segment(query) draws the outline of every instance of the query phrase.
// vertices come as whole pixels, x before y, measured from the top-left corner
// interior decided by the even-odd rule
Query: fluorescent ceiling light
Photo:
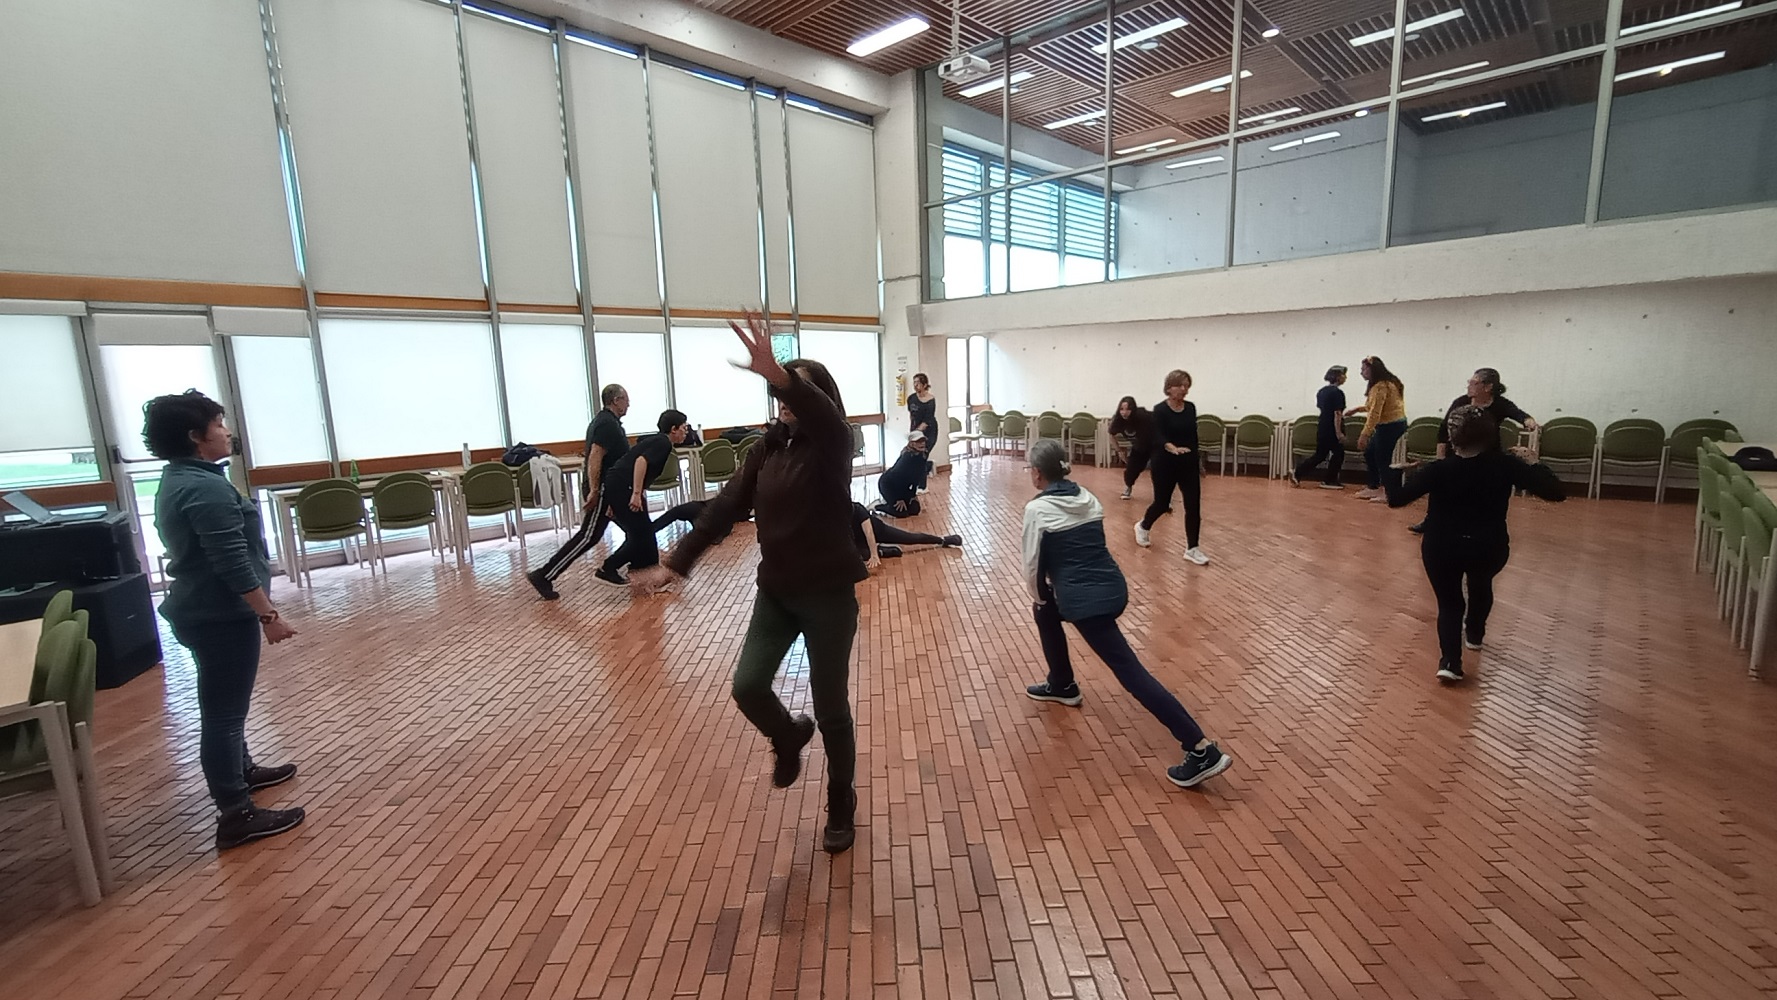
[[[1408,79],[1401,80],[1401,85],[1405,86],[1442,77],[1456,75],[1484,68],[1490,65],[1490,61],[1482,60],[1476,62]]]
[[[1359,118],[1367,116],[1371,113],[1369,108],[1360,109],[1354,113],[1354,118]]]
[[[1263,122],[1268,123],[1282,116],[1301,112],[1302,108],[1293,106],[1275,111],[1255,115],[1239,120],[1239,124],[1249,124],[1257,122]]]
[[[1660,65],[1618,74],[1613,78],[1617,83],[1649,75],[1666,75],[1674,70],[1717,60],[1724,58],[1726,54],[1724,50],[1705,55],[1674,61]]]
[[[1329,131],[1284,142],[1268,147],[1272,151],[1281,151],[1339,137],[1341,133],[1337,131]]]
[[[1731,2],[1638,25],[1620,28],[1619,36],[1625,36],[1648,31],[1674,24],[1686,22],[1736,10],[1744,6],[1743,0],[1735,0]]]
[[[1101,118],[1106,114],[1103,109],[1077,115],[1057,121],[1043,124],[1044,129],[1054,130],[1073,125],[1092,121]]]
[[[847,47],[847,53],[857,57],[864,57],[926,31],[930,25],[921,17],[909,17],[903,20],[857,40]]]
[[[1261,34],[1262,38],[1269,39],[1276,37],[1281,34],[1281,29],[1274,27],[1267,27]]]
[[[1473,114],[1507,107],[1507,101],[1497,101],[1489,103],[1469,108],[1426,116],[1421,118],[1422,123],[1426,123],[1455,118],[1465,118]]]
[[[1174,138],[1167,138],[1161,140],[1129,148],[1114,151],[1114,155],[1120,155],[1151,150],[1175,143],[1177,140]]]
[[[570,41],[602,51],[632,59],[638,58],[638,53],[592,39],[569,33],[564,36]]]
[[[1406,24],[1405,33],[1414,32],[1466,16],[1466,12],[1462,7]],[[1348,41],[1351,46],[1356,47],[1390,39],[1395,31],[1391,28],[1355,37]]]
[[[1159,24],[1148,27],[1117,38],[1111,44],[1111,49],[1120,49],[1126,46],[1139,43],[1177,29],[1187,26],[1188,22],[1183,18],[1175,17]],[[1107,45],[1101,42],[1092,46],[1092,51],[1100,55],[1106,54]]]
[[[1183,97],[1221,87],[1227,87],[1233,80],[1232,75],[1226,75],[1170,92],[1172,97]],[[1246,79],[1252,76],[1251,71],[1242,69],[1240,73],[1241,79]]]
[[[960,96],[970,98],[982,95],[1006,86],[1007,82],[1004,76],[971,86],[960,91]],[[1030,71],[1018,71],[1011,74],[1010,83],[1015,85],[1031,78],[1034,74]]]
[[[1165,168],[1170,170],[1223,161],[1224,157],[1220,155],[1211,156],[1176,162],[1166,164]]]

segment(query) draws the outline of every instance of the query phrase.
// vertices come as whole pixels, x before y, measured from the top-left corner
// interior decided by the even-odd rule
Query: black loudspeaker
[[[104,517],[39,524],[9,525],[0,530],[0,588],[26,588],[50,582],[85,583],[119,578],[142,572],[128,513],[114,513]]]
[[[46,586],[24,593],[0,597],[0,621],[15,622],[41,617],[51,598],[61,589],[72,589],[75,609],[86,609],[90,617],[88,634],[97,648],[96,686],[101,689],[115,688],[160,663],[162,655],[157,622],[146,575],[139,573],[117,579],[69,588]]]

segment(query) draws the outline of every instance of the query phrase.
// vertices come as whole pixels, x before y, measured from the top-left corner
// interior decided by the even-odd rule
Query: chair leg
[[[90,728],[87,723],[76,723],[74,727],[75,762],[79,777],[84,820],[102,892],[109,894],[115,890],[109,853],[105,819],[102,811],[93,752]]]

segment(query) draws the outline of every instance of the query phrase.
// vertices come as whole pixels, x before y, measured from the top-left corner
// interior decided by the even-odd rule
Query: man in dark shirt
[[[916,495],[919,486],[925,478],[926,448],[923,432],[913,431],[905,448],[894,464],[879,477],[878,486],[883,498],[873,509],[876,513],[890,517],[914,516],[920,513],[921,507]]]
[[[685,414],[675,409],[662,411],[657,423],[659,433],[640,438],[613,467],[604,480],[601,505],[605,514],[622,528],[625,538],[624,544],[609,556],[595,575],[600,581],[624,588],[628,583],[620,568],[640,569],[655,566],[660,560],[652,521],[647,512],[645,494],[646,487],[660,476],[669,461],[676,461],[672,450],[684,441],[690,429]]]
[[[552,582],[602,538],[609,521],[599,500],[601,485],[606,475],[630,447],[621,420],[631,404],[627,392],[620,384],[613,383],[604,387],[601,394],[602,408],[588,427],[582,477],[581,492],[584,509],[580,529],[540,568],[527,573],[527,578],[545,600],[554,600],[558,596]]]

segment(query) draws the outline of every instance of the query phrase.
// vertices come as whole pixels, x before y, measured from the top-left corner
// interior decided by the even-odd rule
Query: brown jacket
[[[788,386],[770,391],[785,402],[798,419],[793,431],[780,424],[750,451],[740,471],[706,507],[690,533],[665,557],[666,567],[685,576],[705,550],[750,511],[754,513],[761,556],[757,578],[760,589],[777,594],[846,587],[868,578],[864,563],[853,544],[850,489],[853,449],[850,427],[831,399],[792,369]]]

